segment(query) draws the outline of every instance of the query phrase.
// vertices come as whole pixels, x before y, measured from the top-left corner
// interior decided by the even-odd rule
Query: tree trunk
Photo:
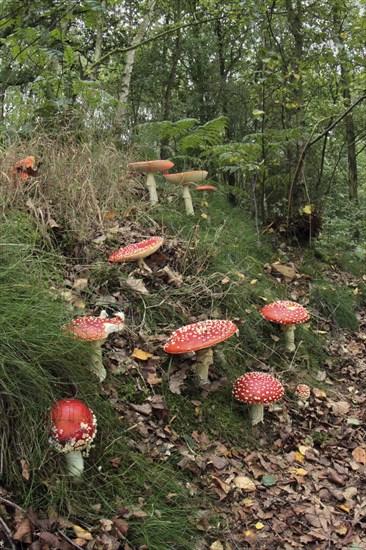
[[[117,109],[115,117],[115,125],[117,134],[120,134],[124,123],[127,109],[127,102],[130,90],[131,77],[135,58],[136,49],[132,49],[126,53],[126,57],[124,71],[121,81],[120,91],[118,96],[119,106]],[[156,0],[149,0],[145,16],[137,29],[136,33],[131,43],[131,46],[138,44],[142,39],[147,29],[150,22],[155,5]]]
[[[348,184],[349,200],[357,204],[358,202],[358,172],[357,167],[356,144],[356,135],[352,111],[345,117],[346,137],[348,164]],[[342,63],[341,68],[341,77],[343,85],[343,96],[345,109],[349,107],[351,103],[351,95],[349,86],[347,73]]]
[[[94,79],[97,79],[98,75],[98,66],[97,64],[101,58],[103,42],[104,13],[106,9],[107,5],[107,0],[101,0],[101,11],[99,12],[97,25],[96,29],[96,33],[94,53],[94,62],[96,65],[92,72]]]
[[[169,120],[171,111],[171,101],[172,93],[175,83],[178,63],[181,53],[181,32],[178,28],[174,43],[174,48],[171,61],[171,67],[165,90],[162,108],[162,120]],[[162,159],[163,159],[169,156],[169,138],[161,140],[160,149],[160,154]],[[181,0],[176,0],[175,22],[178,23],[181,17]]]

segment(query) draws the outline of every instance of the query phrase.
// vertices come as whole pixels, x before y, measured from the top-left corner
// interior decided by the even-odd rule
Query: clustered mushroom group
[[[77,399],[61,399],[52,406],[50,413],[50,443],[66,456],[66,470],[69,475],[79,479],[84,470],[83,456],[88,454],[96,434],[96,418],[92,410],[85,404]],[[176,355],[195,352],[195,371],[199,384],[205,388],[209,383],[209,369],[214,364],[213,347],[238,333],[238,327],[232,321],[224,319],[209,319],[186,325],[173,331],[164,346],[164,353]],[[111,319],[103,310],[99,317],[93,315],[78,317],[62,328],[63,332],[70,337],[90,342],[93,352],[91,370],[101,383],[106,379],[107,372],[103,364],[102,346],[110,334],[125,330],[125,317],[123,312],[116,312]],[[249,405],[251,422],[253,426],[263,421],[265,404],[271,404],[281,399],[284,394],[284,388],[280,381],[270,374],[263,372],[247,372],[236,380],[233,386],[232,395],[235,399]],[[215,187],[208,185],[201,185],[207,176],[207,171],[200,170],[171,174],[164,173],[173,166],[173,162],[162,160],[129,163],[128,167],[138,173],[146,173],[151,206],[158,202],[154,173],[162,170],[166,181],[182,186],[187,215],[193,215],[194,211],[189,186],[195,186],[197,190],[205,193],[215,191]],[[295,351],[294,332],[296,324],[308,322],[310,316],[306,308],[292,301],[275,301],[263,307],[260,312],[265,319],[280,325],[285,334],[285,350],[291,352]],[[164,243],[163,237],[151,236],[140,242],[128,244],[113,252],[108,259],[111,263],[136,261],[141,271],[153,272],[144,260],[155,253]],[[14,165],[12,175],[20,174],[23,181],[30,175],[37,175],[38,169],[34,170],[34,157],[28,157]],[[299,406],[306,406],[310,395],[310,388],[304,384],[299,384],[296,389]]]

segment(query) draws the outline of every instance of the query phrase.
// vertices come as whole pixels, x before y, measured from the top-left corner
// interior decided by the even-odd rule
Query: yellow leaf
[[[296,74],[293,75],[296,80],[300,80],[301,76],[301,75],[296,73]]]
[[[359,288],[355,288],[353,291],[353,293],[356,297],[359,293]]]
[[[108,220],[112,220],[116,218],[117,216],[117,212],[108,210],[105,213],[105,218]]]
[[[303,468],[289,468],[289,473],[292,473],[296,475],[303,476],[307,475],[308,473],[308,471]]]
[[[349,508],[344,505],[338,505],[337,507],[342,510],[346,512],[347,513],[351,512],[350,511],[350,508]]]
[[[255,528],[258,530],[262,529],[264,526],[264,524],[260,522],[258,522],[255,524]]]
[[[250,507],[253,505],[253,501],[252,499],[247,497],[248,498],[244,498],[241,502],[241,505],[245,506]]]
[[[295,459],[297,462],[304,463],[305,459],[305,456],[301,453],[297,451],[295,453]]]
[[[201,218],[206,219],[208,219],[208,215],[205,213],[201,213]]]
[[[237,488],[241,489],[248,492],[256,491],[256,487],[255,483],[248,477],[246,476],[238,476],[233,479],[233,482]]]
[[[209,550],[224,550],[224,548],[222,544],[219,540],[217,540],[211,544],[209,548],[211,549]]]
[[[81,527],[75,524],[72,526],[76,537],[81,539],[88,540],[92,540],[93,538],[91,533],[85,530]]]
[[[313,212],[312,205],[310,204],[308,204],[303,207],[302,211],[304,214],[308,214],[308,215],[312,213]]]
[[[208,206],[208,202],[206,201],[201,201],[201,206],[203,207],[207,207]]]
[[[154,355],[150,353],[138,348],[135,348],[130,356],[141,360],[145,360],[144,361],[153,356]]]
[[[257,279],[252,279],[250,282],[251,285],[255,285],[258,281]]]
[[[310,449],[309,447],[303,445],[299,445],[298,448],[300,453],[305,456],[306,455],[306,451]]]

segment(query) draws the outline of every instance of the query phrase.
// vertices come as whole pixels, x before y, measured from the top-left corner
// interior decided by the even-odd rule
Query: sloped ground
[[[365,423],[366,381],[366,312],[358,310],[359,328],[353,331],[339,329],[326,317],[313,308],[310,326],[297,331],[298,347],[294,355],[283,353],[280,332],[262,321],[257,311],[265,301],[284,296],[308,304],[311,277],[300,273],[301,256],[295,248],[283,246],[271,255],[255,250],[255,233],[247,249],[240,251],[243,243],[232,238],[233,226],[238,225],[243,213],[234,209],[227,212],[222,197],[208,207],[208,218],[198,216],[184,229],[185,217],[171,218],[166,211],[152,218],[131,211],[119,224],[116,212],[110,211],[103,228],[69,256],[59,290],[64,299],[74,307],[75,313],[124,310],[129,324],[124,334],[112,336],[104,348],[104,356],[109,375],[99,391],[114,410],[121,423],[121,434],[130,450],[145,457],[148,465],[169,464],[192,498],[192,513],[186,519],[197,532],[196,541],[174,542],[174,533],[170,535],[171,544],[155,542],[153,548],[161,549],[232,550],[250,548],[262,550],[302,548],[309,549],[365,549],[366,508],[365,491],[366,467]],[[134,506],[115,505],[115,513],[93,521],[71,511],[68,515],[46,506],[42,510],[18,507],[17,495],[4,488],[0,494],[0,521],[4,548],[38,550],[83,548],[89,550],[151,550],[149,544],[134,544],[136,525],[151,520],[151,488],[145,482],[146,494],[141,493]],[[209,386],[200,389],[194,377],[194,357],[189,354],[170,360],[162,350],[164,342],[175,327],[211,316],[232,318],[238,325],[241,336],[217,347]],[[279,403],[266,411],[264,424],[254,428],[249,425],[247,408],[231,398],[232,380],[247,370],[274,371],[287,386],[286,397]],[[118,246],[161,232],[167,237],[164,247],[147,261],[153,273],[146,273],[133,266],[109,266],[104,259]],[[351,288],[355,295],[363,280],[329,267],[325,277],[328,283]],[[305,407],[297,402],[294,393],[295,384],[306,381],[312,388],[310,400]],[[179,491],[164,494],[167,507],[179,511],[181,504]],[[124,455],[118,454],[108,460],[117,477],[124,469]],[[164,511],[157,509],[153,521],[164,523]],[[289,270],[284,274],[274,262],[280,257]],[[219,237],[225,243],[226,255],[217,251]],[[250,232],[250,222],[243,222],[241,233]],[[85,246],[88,250],[87,259],[82,259]],[[233,216],[232,226],[228,225],[227,216]],[[172,194],[173,205],[178,198]]]

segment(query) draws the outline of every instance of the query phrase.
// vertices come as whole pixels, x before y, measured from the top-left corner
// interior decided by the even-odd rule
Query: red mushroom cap
[[[296,393],[299,398],[303,400],[306,400],[310,398],[310,394],[311,394],[309,386],[305,384],[298,384],[296,388]]]
[[[76,399],[63,399],[56,402],[51,409],[51,415],[50,442],[61,451],[65,452],[89,450],[92,442],[96,434],[96,418],[92,410],[87,407],[84,403]]]
[[[131,261],[138,260],[146,257],[152,254],[158,250],[165,240],[161,237],[152,237],[148,239],[137,243],[128,245],[114,252],[109,258],[109,262]]]
[[[265,306],[261,309],[261,313],[264,318],[275,323],[282,324],[298,324],[303,323],[309,320],[310,315],[306,308],[292,301],[276,301]]]
[[[166,174],[162,175],[171,183],[180,185],[192,183],[202,183],[206,178],[209,172],[202,170],[196,170],[190,171],[180,173]]]
[[[209,185],[201,185],[203,186],[198,186],[194,189],[197,191],[215,191],[217,188],[215,186]]]
[[[93,341],[105,339],[111,333],[120,331],[125,327],[124,316],[121,312],[114,317],[115,318],[109,319],[92,316],[79,317],[72,320],[70,324],[64,327],[65,331],[71,334],[80,340]]]
[[[177,354],[204,349],[220,343],[233,335],[238,329],[236,325],[232,322],[227,320],[205,320],[182,327],[173,332],[170,338],[164,347],[164,351],[171,354]]]
[[[235,381],[232,394],[237,400],[251,404],[258,403],[256,404],[274,402],[282,398],[284,393],[284,389],[280,381],[269,374],[260,372],[250,372],[240,377]]]
[[[166,160],[151,160],[153,161],[137,162],[128,163],[128,168],[134,171],[142,173],[151,173],[155,172],[168,170],[174,166],[173,162]]]

